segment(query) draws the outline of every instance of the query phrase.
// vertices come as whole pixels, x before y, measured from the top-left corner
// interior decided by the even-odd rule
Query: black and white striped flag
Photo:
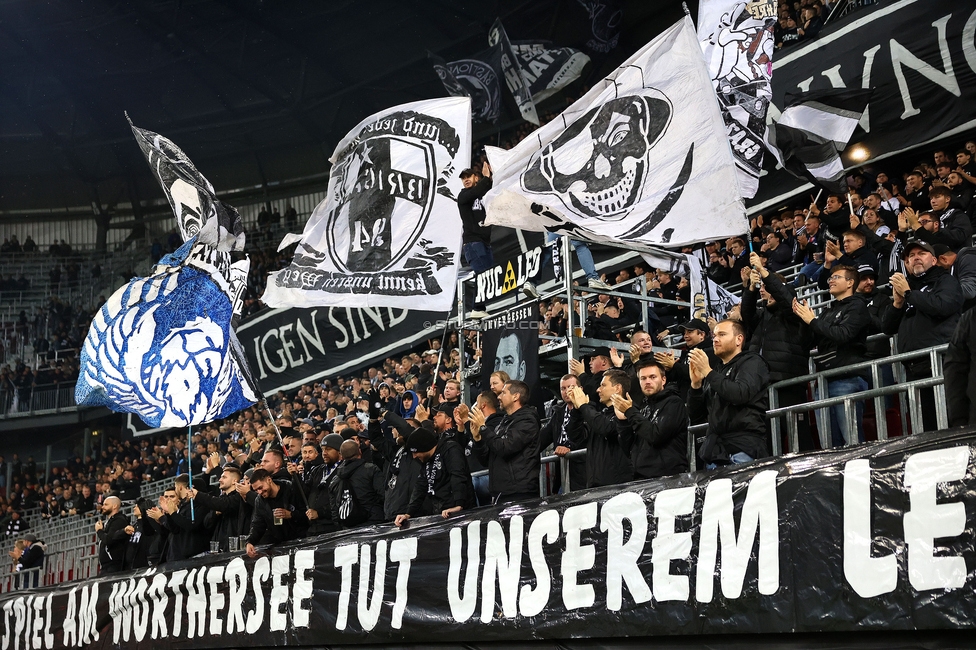
[[[868,104],[871,90],[830,90],[805,93],[794,97],[782,114],[779,120],[768,128],[766,145],[782,167],[798,177],[809,180],[831,192],[842,193],[846,191],[846,175],[840,155],[846,147]]]

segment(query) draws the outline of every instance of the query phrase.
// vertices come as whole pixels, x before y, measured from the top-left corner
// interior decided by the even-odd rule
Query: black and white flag
[[[692,307],[691,318],[705,320],[713,318],[719,321],[723,320],[731,309],[740,303],[740,298],[730,292],[724,287],[710,279],[707,275],[702,261],[698,254],[685,254],[689,271],[688,277],[690,286]]]
[[[484,51],[456,61],[446,62],[440,57],[430,54],[434,68],[449,94],[458,97],[470,97],[472,101],[472,116],[475,122],[496,122],[500,116],[502,102],[501,89],[501,45],[499,44]]]
[[[524,119],[536,125],[540,123],[527,80],[525,78],[517,56],[500,20],[496,19],[489,32],[489,45],[500,47],[501,68],[506,84],[513,96],[521,114]]]
[[[830,192],[841,193],[846,192],[846,175],[840,155],[848,144],[870,100],[871,90],[833,90],[809,92],[796,96],[788,104],[778,121],[769,126],[766,145],[782,167],[794,175],[822,186]]]
[[[339,142],[331,158],[332,165],[327,198],[315,208],[301,235],[287,235],[278,250],[299,242],[291,266],[270,275],[263,302],[273,307],[299,307],[324,306],[422,308],[433,311],[448,311],[453,302],[461,237],[461,223],[455,197],[461,186],[457,173],[470,164],[471,131],[470,98],[449,98],[416,102],[387,109],[362,121]]]
[[[701,0],[699,4],[698,27],[702,47],[716,93],[719,100],[737,167],[740,190],[744,198],[751,198],[757,193],[764,149],[767,110],[772,99],[771,78],[774,47],[774,28],[776,21],[776,5],[774,0]]]
[[[661,34],[557,117],[510,150],[486,148],[493,171],[493,189],[486,195],[487,223],[537,231],[556,232],[591,241],[625,244],[632,247],[677,246],[738,235],[749,230],[736,182],[736,171],[723,122],[691,20],[686,17]]]
[[[136,127],[128,120],[137,142],[145,156],[154,175],[161,186],[174,212],[183,241],[188,241],[196,236],[196,243],[212,247],[223,252],[244,251],[245,235],[241,217],[235,208],[219,200],[212,185],[198,170],[182,150],[169,139],[154,132]]]
[[[588,56],[572,48],[551,48],[549,43],[544,42],[512,43],[524,79],[528,84],[530,94],[534,102],[540,103],[577,79],[585,66],[590,60]]]
[[[619,41],[623,15],[623,11],[620,5],[620,0],[576,0],[586,10],[591,24],[591,37],[586,44],[590,51],[597,53],[607,53],[616,47]]]

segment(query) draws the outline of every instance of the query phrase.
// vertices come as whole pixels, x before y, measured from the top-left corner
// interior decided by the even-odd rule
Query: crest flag
[[[291,265],[270,275],[263,299],[271,307],[299,307],[328,306],[418,308],[418,298],[426,311],[447,311],[453,304],[461,239],[461,223],[455,197],[461,186],[459,172],[470,164],[471,132],[471,101],[467,96],[416,102],[387,109],[362,121],[340,141],[333,154],[327,197],[313,211],[301,235],[286,235],[279,249],[298,243]]]
[[[487,223],[529,230],[554,232],[585,240],[623,245],[642,250],[663,246],[678,246],[737,235],[749,230],[736,182],[736,172],[724,124],[691,20],[686,17],[661,34],[552,121],[535,131],[511,150],[485,147],[493,170],[493,189],[486,195]]]
[[[441,58],[431,53],[429,57],[435,70],[449,94],[456,97],[470,97],[472,101],[472,119],[476,122],[497,122],[501,111],[502,100],[501,89],[501,50],[499,44],[484,51],[456,61],[446,62]]]
[[[152,428],[185,427],[226,417],[256,402],[258,392],[233,326],[241,313],[250,260],[231,261],[231,252],[243,249],[245,237],[238,211],[216,199],[214,189],[179,148],[164,136],[132,126],[134,135],[171,204],[185,242],[177,251],[160,259],[148,277],[136,277],[117,290],[95,314],[81,351],[79,376],[74,393],[78,405],[105,406],[115,411],[134,413]]]

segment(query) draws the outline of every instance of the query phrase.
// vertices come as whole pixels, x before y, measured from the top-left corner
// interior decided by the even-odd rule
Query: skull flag
[[[493,170],[493,189],[486,195],[487,223],[531,230],[565,233],[575,238],[645,248],[666,245],[675,247],[744,233],[749,228],[736,180],[736,170],[721,116],[693,26],[687,17],[661,34],[552,121],[531,134],[510,151],[486,147]]]
[[[107,406],[113,410],[137,414],[150,427],[185,427],[228,416],[256,402],[245,359],[240,353],[231,324],[235,311],[239,312],[249,264],[247,260],[231,263],[230,254],[200,243],[196,236],[172,254],[163,257],[147,278],[136,278],[117,290],[95,315],[81,352],[81,368],[75,394],[78,405]]]
[[[300,307],[323,306],[417,308],[419,298],[424,309],[447,312],[453,303],[461,238],[461,224],[455,197],[461,186],[458,173],[470,164],[471,99],[463,97],[421,101],[390,108],[365,119],[341,140],[333,153],[327,197],[313,211],[302,234],[285,236],[280,248],[299,242],[291,266],[270,275],[263,301],[273,307]]]
[[[772,98],[771,80],[776,4],[773,0],[702,0],[699,5],[699,32],[702,36],[702,46],[717,97],[720,103],[734,157],[739,170],[739,183],[743,198],[753,198],[757,192],[763,157],[767,110]]]
[[[176,216],[179,229],[184,242],[196,237],[199,244],[210,246],[222,251],[243,251],[246,243],[242,220],[236,209],[218,200],[212,185],[196,168],[184,152],[169,139],[153,132],[136,127],[129,121],[135,138],[144,154],[155,177],[163,189]]]

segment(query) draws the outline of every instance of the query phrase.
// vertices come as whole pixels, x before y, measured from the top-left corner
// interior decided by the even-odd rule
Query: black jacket
[[[331,464],[319,462],[305,472],[303,486],[308,500],[309,508],[316,512],[317,518],[309,521],[308,535],[313,536],[335,531],[339,528],[332,519],[332,512],[329,491],[329,483],[332,475],[339,465],[338,463]]]
[[[422,465],[422,470],[417,479],[419,483],[407,510],[398,514],[409,514],[413,516],[432,514],[437,515],[447,509],[459,506],[466,510],[476,506],[474,491],[463,449],[459,443],[449,438],[440,438],[433,455],[427,462]]]
[[[483,464],[487,464],[489,471],[489,491],[493,496],[520,494],[538,491],[540,462],[539,451],[540,422],[535,407],[523,406],[512,414],[505,414],[495,427],[486,424],[481,433],[481,440],[474,443],[473,450]]]
[[[209,510],[202,504],[193,503],[192,514],[190,500],[184,500],[179,506],[177,512],[171,515],[163,515],[159,522],[170,532],[167,541],[167,550],[165,554],[165,561],[177,561],[189,558],[209,550],[210,532],[205,526],[205,520]]]
[[[689,354],[693,349],[700,349],[708,356],[711,367],[715,367],[719,362],[715,355],[711,339],[707,338],[699,344],[682,350],[673,367],[666,373],[667,381],[675,386],[682,401],[687,401],[687,396],[690,389]],[[638,382],[637,390],[631,394],[632,398],[639,396],[641,392]],[[699,421],[691,420],[694,425],[705,421],[703,419]]]
[[[410,506],[418,497],[423,502],[423,494],[417,495],[418,491],[423,483],[423,464],[414,458],[407,447],[401,446],[388,465],[386,475],[386,490],[384,500],[384,512],[386,520],[392,520],[399,514],[409,512]]]
[[[101,573],[117,572],[123,570],[126,551],[126,546],[129,540],[129,536],[124,530],[129,524],[129,517],[119,511],[107,520],[101,530],[97,531],[96,535],[99,541],[99,561]]]
[[[618,433],[626,446],[630,446],[635,478],[642,479],[668,476],[688,471],[689,467],[687,451],[688,415],[686,406],[679,396],[676,387],[667,384],[660,392],[650,397],[644,396],[644,403],[640,409],[633,407],[626,411],[626,420],[616,420]]]
[[[585,441],[580,435],[575,441],[571,435],[574,409],[570,409],[567,416],[567,405],[561,401],[552,411],[552,415],[540,431],[539,450],[541,455],[550,445],[554,447],[565,446],[574,451],[585,448]],[[585,458],[569,458],[570,490],[580,490],[586,488],[586,462]]]
[[[972,246],[966,246],[958,251],[956,259],[952,267],[951,271],[954,277],[959,281],[964,300],[963,311],[966,311],[976,305],[976,247]]]
[[[767,361],[769,368],[769,378],[773,383],[807,374],[810,351],[813,347],[810,329],[792,310],[792,302],[795,297],[794,289],[783,284],[774,274],[770,274],[762,281],[775,302],[765,306],[758,306],[759,292],[750,288],[743,291],[740,307],[743,324],[749,334],[747,349],[760,355]]]
[[[973,232],[972,225],[968,216],[964,211],[954,208],[938,212],[931,212],[931,216],[939,218],[940,223],[939,230],[935,232],[930,232],[921,227],[914,232],[915,239],[925,241],[931,244],[944,244],[954,251],[970,245]]]
[[[867,332],[868,336],[884,333],[883,322],[888,310],[892,305],[892,299],[890,294],[875,289],[872,293],[860,293],[854,294],[865,302],[870,320],[870,324]],[[869,359],[883,358],[891,354],[890,338],[886,337],[867,341],[865,357]]]
[[[236,537],[249,532],[249,520],[247,516],[251,508],[236,490],[227,494],[213,494],[198,492],[195,503],[206,508],[208,512],[205,519],[205,525],[212,531],[211,540],[219,543],[221,551],[229,550],[228,538]]]
[[[871,321],[867,306],[863,299],[855,294],[841,300],[832,300],[829,304],[809,325],[817,344],[817,354],[813,357],[818,370],[832,369],[861,362],[866,359],[866,340]],[[866,376],[867,370],[860,370],[844,376]],[[841,377],[831,377],[836,380]]]
[[[463,243],[480,242],[490,245],[491,237],[491,226],[483,225],[487,215],[481,199],[492,187],[492,178],[482,177],[479,182],[472,187],[459,191],[457,198],[457,204],[463,230],[462,237]]]
[[[291,482],[277,483],[279,489],[277,496],[266,498],[259,495],[255,497],[251,526],[247,542],[254,545],[263,544],[276,544],[301,538],[307,533],[309,523],[306,514],[306,507],[297,493],[296,488]],[[279,508],[291,511],[291,518],[283,518],[282,525],[275,525],[273,511]]]
[[[634,472],[626,442],[619,434],[613,407],[588,403],[573,411],[571,418],[571,440],[587,448],[586,462],[587,488],[624,483],[633,480]]]
[[[704,460],[718,463],[727,462],[729,456],[742,451],[755,459],[768,456],[766,441],[767,434],[766,413],[768,406],[769,371],[766,361],[754,352],[743,351],[726,364],[719,363],[704,380],[701,388],[689,390],[688,405],[691,416],[707,410],[708,432],[700,453]]]
[[[150,518],[144,513],[141,517],[137,517],[133,523],[135,531],[129,539],[126,547],[124,565],[125,570],[150,567],[150,554],[158,536],[157,529],[149,524]]]
[[[948,414],[948,425],[952,427],[976,424],[976,310],[971,309],[962,315],[950,341],[944,359],[945,390]]]
[[[339,467],[333,474],[329,484],[330,488],[330,499],[333,521],[345,527],[340,517],[340,506],[342,502],[341,487],[345,484],[368,516],[365,523],[379,523],[385,521],[384,502],[384,493],[385,485],[383,473],[374,465],[359,458],[352,460],[342,461]]]
[[[898,334],[898,353],[922,349],[947,343],[951,338],[958,322],[963,304],[963,297],[958,280],[941,267],[935,266],[920,277],[906,275],[910,289],[901,308],[892,307],[888,310],[883,324],[887,335]],[[908,363],[908,368],[923,372],[928,366],[927,359]]]

